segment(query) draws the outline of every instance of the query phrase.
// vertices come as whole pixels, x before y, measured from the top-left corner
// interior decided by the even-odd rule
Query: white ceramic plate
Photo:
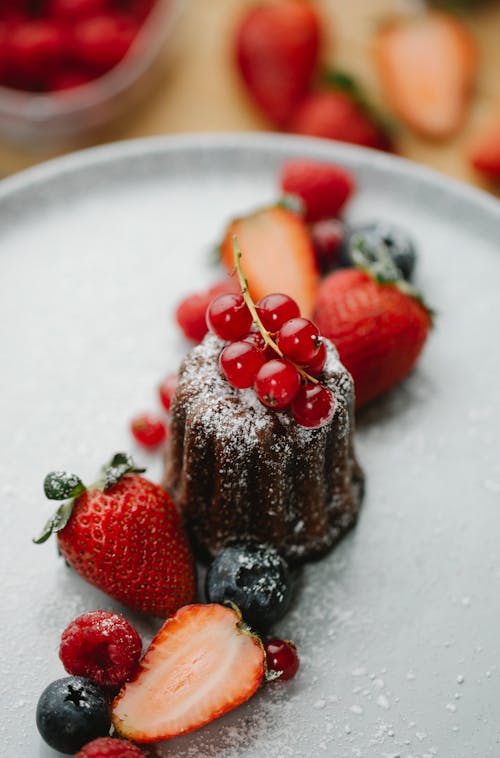
[[[172,138],[118,144],[77,154],[34,169],[0,184],[0,318],[1,340],[0,445],[0,494],[2,513],[1,755],[7,758],[52,756],[36,733],[33,708],[44,685],[64,674],[57,658],[59,632],[80,612],[114,604],[78,579],[57,557],[54,543],[36,547],[30,542],[52,509],[40,490],[46,471],[66,467],[89,481],[114,451],[130,448],[158,480],[161,462],[132,447],[126,426],[131,414],[155,405],[155,386],[166,371],[176,368],[185,346],[171,317],[174,304],[186,292],[217,278],[209,250],[229,217],[276,197],[277,171],[284,158],[295,155],[337,161],[354,171],[360,189],[349,209],[350,219],[396,221],[411,230],[421,248],[417,279],[438,311],[436,327],[416,372],[402,387],[361,415],[357,436],[358,453],[367,475],[367,495],[358,527],[325,559],[304,569],[292,610],[275,631],[298,642],[302,665],[296,680],[268,687],[240,709],[198,732],[169,743],[161,754],[196,758],[334,756],[338,758],[484,758],[499,755],[500,489],[500,357],[497,338],[500,321],[500,204],[485,195],[393,157],[331,143],[278,136],[228,136]],[[156,623],[135,619],[147,637]]]

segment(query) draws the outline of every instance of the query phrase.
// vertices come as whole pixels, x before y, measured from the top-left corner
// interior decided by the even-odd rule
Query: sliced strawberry
[[[324,163],[303,159],[296,159],[285,162],[281,172],[281,187],[284,193],[297,195],[301,198],[305,206],[307,221],[314,221],[337,216],[353,192],[355,185],[353,176],[343,168],[329,163]]]
[[[306,225],[300,217],[288,210],[279,206],[272,206],[235,220],[228,227],[221,248],[221,260],[229,271],[234,270],[233,236],[237,236],[243,255],[241,263],[252,296],[255,301],[272,292],[281,292],[290,296],[297,302],[304,317],[309,317],[312,312],[317,286],[318,278],[313,247]]]
[[[113,724],[118,733],[138,743],[151,743],[193,731],[239,705],[251,697],[261,684],[264,674],[264,652],[261,642],[241,624],[241,617],[235,610],[216,604],[198,605],[183,607],[163,625],[148,649],[133,680],[126,684],[113,703]]]
[[[360,407],[397,384],[406,377],[413,368],[425,343],[431,324],[430,314],[418,300],[390,284],[380,285],[364,271],[356,269],[346,269],[332,273],[322,282],[318,294],[314,316],[317,325],[323,335],[333,341],[339,352],[340,359],[353,376],[356,394],[356,407]]]
[[[397,20],[381,28],[377,36],[374,50],[376,63],[387,99],[398,116],[418,133],[431,138],[443,138],[457,131],[463,123],[475,74],[476,62],[476,53],[474,41],[468,31],[457,19],[444,13],[433,11],[414,17]]]
[[[484,174],[489,178],[495,180],[500,180],[500,120],[497,120],[478,133],[474,139],[470,148],[469,157],[472,167],[478,171]]]
[[[278,126],[283,126],[290,116],[293,109],[305,93],[310,83],[318,57],[320,34],[320,22],[313,6],[301,0],[287,0],[287,2],[270,2],[252,7],[244,13],[239,23],[236,39],[236,55],[238,67],[249,92],[260,109]]]
[[[305,97],[294,113],[288,124],[288,130],[294,133],[342,141],[376,149],[387,150],[390,146],[389,138],[367,110],[363,108],[348,95],[343,92],[326,89],[313,92]]]

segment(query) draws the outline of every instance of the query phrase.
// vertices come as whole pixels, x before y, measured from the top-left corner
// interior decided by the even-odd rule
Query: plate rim
[[[500,218],[500,201],[488,192],[409,159],[372,149],[332,140],[268,132],[200,132],[185,134],[161,135],[118,141],[79,150],[47,160],[0,180],[0,203],[18,193],[55,178],[76,172],[81,169],[95,168],[117,160],[151,155],[157,152],[166,153],[181,150],[204,151],[209,150],[230,151],[236,149],[263,149],[297,153],[302,148],[307,152],[331,152],[331,160],[358,165],[367,165],[386,174],[406,179],[410,178],[419,185],[443,191],[461,201],[467,202],[480,212]]]

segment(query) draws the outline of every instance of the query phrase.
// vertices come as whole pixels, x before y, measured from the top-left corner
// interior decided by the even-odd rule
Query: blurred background
[[[3,177],[53,156],[90,145],[151,135],[204,131],[244,131],[277,130],[331,136],[386,149],[498,194],[500,177],[500,3],[457,0],[438,5],[407,0],[262,0],[39,0],[0,0],[0,131],[0,172]],[[288,87],[292,89],[285,115],[273,112],[273,96],[279,100]],[[374,126],[381,138],[365,137],[366,121]],[[336,92],[337,102],[332,104],[324,92]],[[303,103],[319,93],[323,102]],[[299,17],[304,11],[314,14],[314,20]]]

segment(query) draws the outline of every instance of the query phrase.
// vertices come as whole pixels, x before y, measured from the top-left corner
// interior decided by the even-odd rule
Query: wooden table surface
[[[256,0],[185,0],[185,8],[178,25],[174,52],[161,80],[145,102],[123,121],[100,136],[100,141],[118,140],[150,135],[203,131],[237,131],[266,130],[269,126],[256,112],[243,91],[231,60],[232,29],[242,8]],[[455,177],[496,192],[498,188],[488,185],[469,168],[465,156],[465,149],[472,133],[495,114],[500,115],[500,2],[492,2],[464,19],[477,40],[479,51],[479,66],[476,89],[465,128],[453,139],[438,144],[418,138],[402,125],[397,132],[399,153]],[[410,9],[417,3],[413,0],[316,0],[325,19],[328,35],[323,56],[326,63],[351,72],[367,87],[374,102],[383,107],[383,101],[369,51],[374,27],[379,19],[392,12]],[[86,142],[56,151],[22,150],[0,143],[0,171],[3,175],[15,172],[47,158],[75,148],[88,146]]]

